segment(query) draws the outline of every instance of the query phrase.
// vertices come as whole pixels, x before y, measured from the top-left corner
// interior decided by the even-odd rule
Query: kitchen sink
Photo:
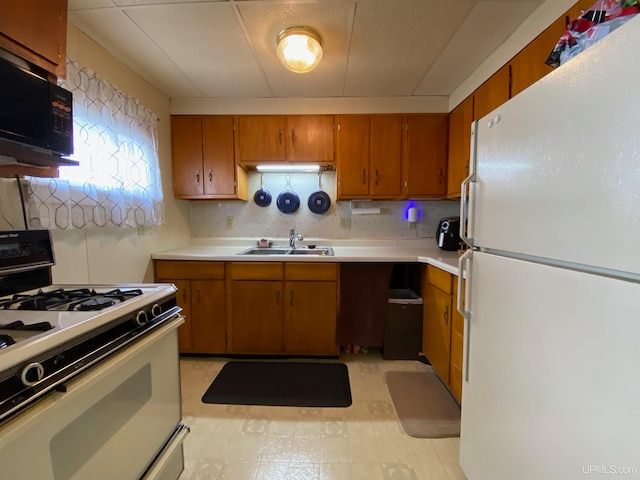
[[[252,247],[237,253],[237,255],[301,255],[326,256],[333,256],[334,254],[332,247],[307,246],[302,247],[297,247],[293,248],[285,247]]]

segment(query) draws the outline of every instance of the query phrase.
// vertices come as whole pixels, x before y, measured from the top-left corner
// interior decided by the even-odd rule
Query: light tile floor
[[[420,439],[407,436],[398,420],[386,385],[384,373],[390,370],[414,371],[429,368],[420,362],[383,360],[378,350],[366,354],[342,355],[340,360],[348,365],[353,404],[347,408],[313,408],[246,406],[205,404],[200,399],[228,358],[181,357],[182,390],[184,422],[192,428],[185,442],[185,470],[180,480],[415,480],[466,480],[458,462],[459,438]]]

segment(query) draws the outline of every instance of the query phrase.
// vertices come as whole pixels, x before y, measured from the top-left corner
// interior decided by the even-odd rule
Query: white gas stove
[[[142,324],[161,313],[160,306],[166,298],[175,295],[175,287],[170,284],[120,284],[116,285],[53,285],[21,292],[0,298],[0,372],[43,353],[127,316]],[[37,305],[37,299],[49,300],[48,304],[44,301]],[[87,306],[91,301],[98,306]],[[159,306],[152,312],[154,305]]]
[[[171,284],[51,285],[51,266],[55,263],[49,231],[0,232],[0,463],[7,478],[67,479],[71,480],[112,478],[177,479],[183,468],[182,443],[189,429],[180,423],[181,413],[177,329],[184,321],[176,302],[176,287]]]

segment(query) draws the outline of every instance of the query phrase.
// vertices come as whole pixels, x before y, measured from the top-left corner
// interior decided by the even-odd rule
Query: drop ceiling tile
[[[299,2],[295,3],[263,2],[242,3],[237,7],[252,46],[276,97],[328,97],[341,96],[344,82],[351,20],[355,6],[355,1],[334,0],[322,2]],[[303,74],[299,74],[288,71],[280,62],[276,54],[277,34],[289,26],[308,26],[317,31],[321,38],[323,49],[323,59],[313,71]]]
[[[125,9],[126,13],[154,44],[158,46],[207,97],[268,97],[272,94],[261,73],[237,20],[232,6],[224,2],[209,2],[178,5],[162,5]]]
[[[511,1],[481,1],[472,10],[454,36],[442,51],[440,55],[414,92],[415,95],[449,95],[485,61],[517,28],[533,11],[543,0],[513,0]]]
[[[384,0],[366,0],[358,3],[356,11],[344,96],[400,96],[411,95],[429,67],[433,63],[463,20],[478,0],[458,0],[454,2],[445,2],[433,0],[402,0],[402,8],[397,8],[397,3]]]
[[[173,97],[191,97],[204,96],[202,92],[179,70],[169,58],[165,55],[118,9],[86,10],[69,12],[69,21],[152,84]]]

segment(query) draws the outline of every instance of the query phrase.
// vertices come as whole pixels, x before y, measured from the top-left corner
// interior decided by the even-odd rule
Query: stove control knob
[[[35,362],[31,363],[22,369],[20,376],[22,383],[26,386],[32,386],[42,380],[44,376],[44,367],[39,363]]]
[[[143,325],[147,323],[148,321],[148,315],[146,311],[142,310],[140,311],[139,311],[136,317],[136,321],[139,325]]]
[[[151,313],[153,318],[157,317],[162,314],[162,307],[158,304],[154,304],[151,309]]]

